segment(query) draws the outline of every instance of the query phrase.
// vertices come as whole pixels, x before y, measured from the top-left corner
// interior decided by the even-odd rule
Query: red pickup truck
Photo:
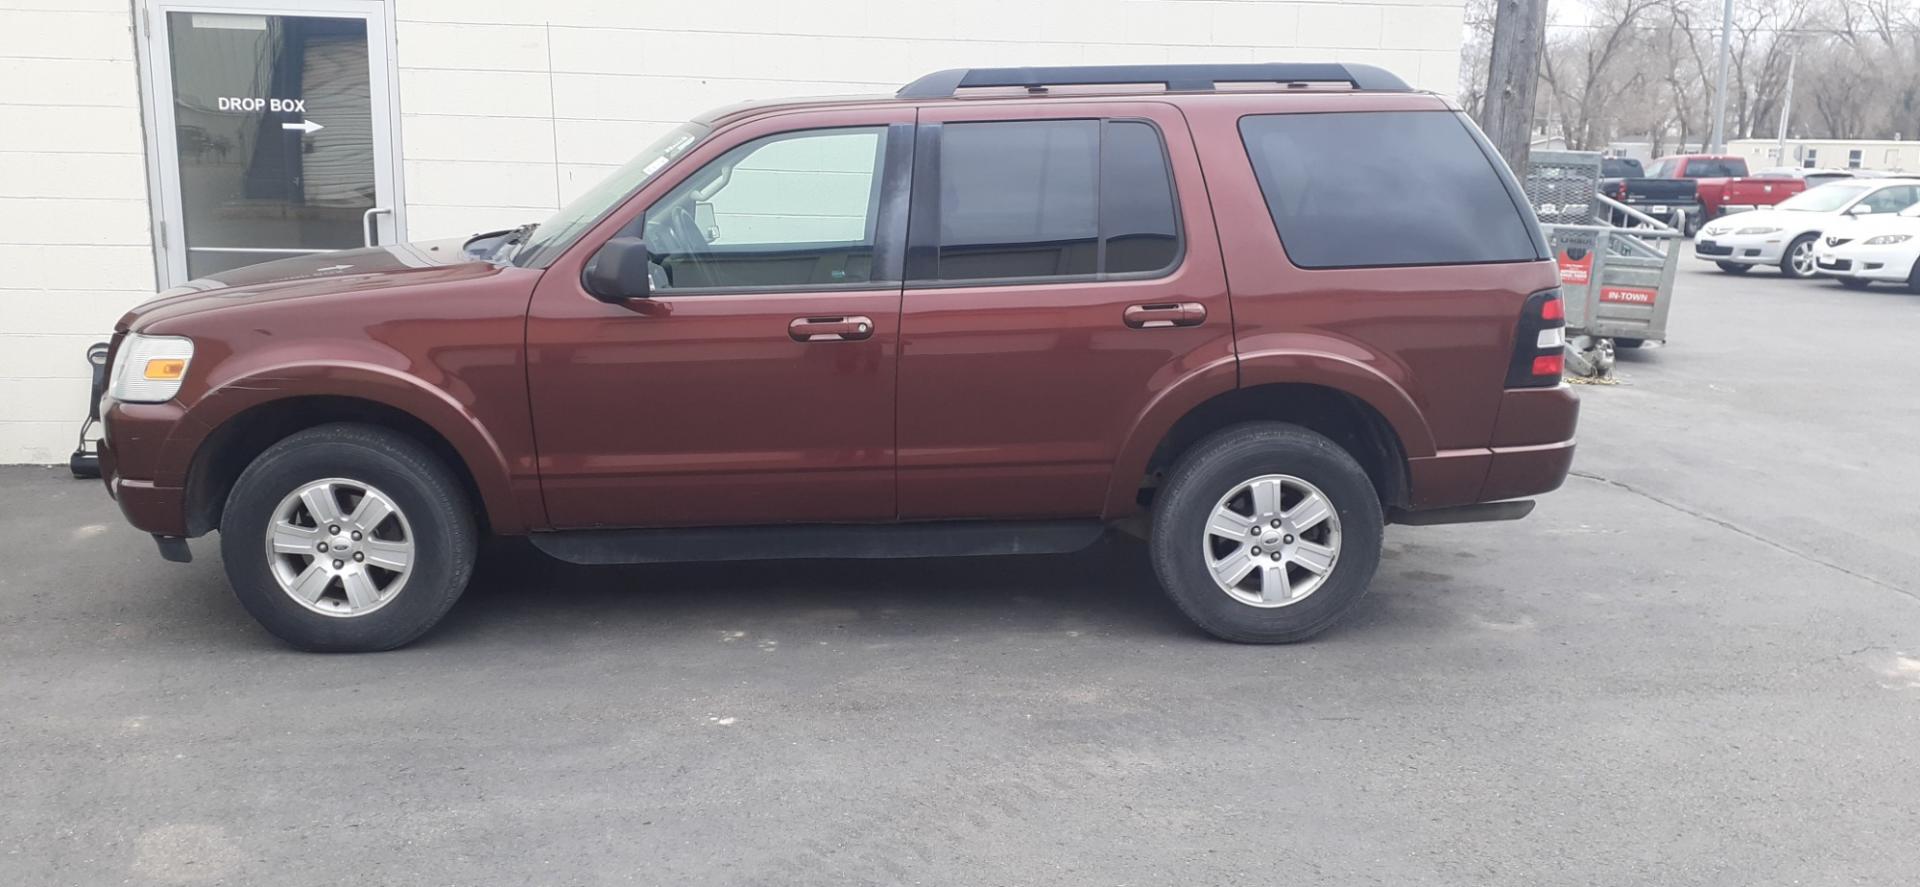
[[[1707,222],[1722,215],[1774,205],[1805,189],[1805,181],[1793,179],[1750,178],[1746,159],[1730,155],[1686,154],[1659,158],[1647,175],[1653,178],[1681,178],[1695,180],[1701,211],[1685,220],[1684,233],[1691,238]]]

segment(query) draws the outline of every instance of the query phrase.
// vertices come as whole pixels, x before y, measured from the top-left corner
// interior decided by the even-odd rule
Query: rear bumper
[[[1409,459],[1409,511],[1443,508],[1517,498],[1549,492],[1560,487],[1569,473],[1576,445],[1574,434],[1580,404],[1569,386],[1563,384],[1553,388],[1508,390],[1504,396],[1490,446],[1440,451],[1432,456]]]
[[[1637,198],[1626,201],[1626,205],[1644,214],[1666,221],[1673,219],[1679,213],[1685,213],[1688,218],[1695,218],[1700,211],[1700,206],[1693,202],[1678,202],[1660,203]]]
[[[1487,473],[1479,493],[1480,501],[1495,501],[1550,492],[1561,486],[1570,470],[1575,449],[1573,439],[1549,444],[1525,447],[1496,448],[1491,451]]]

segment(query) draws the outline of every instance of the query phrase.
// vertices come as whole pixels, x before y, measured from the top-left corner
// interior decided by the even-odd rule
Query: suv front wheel
[[[1202,629],[1222,639],[1250,643],[1284,643],[1304,640],[1332,626],[1359,601],[1369,587],[1380,557],[1384,515],[1375,489],[1364,469],[1334,441],[1303,427],[1276,422],[1243,424],[1219,431],[1198,443],[1178,460],[1156,502],[1150,545],[1155,571],[1171,599]]]
[[[415,440],[376,426],[343,423],[320,426],[296,433],[268,448],[238,477],[221,518],[221,551],[231,585],[241,604],[270,632],[297,648],[314,651],[361,652],[393,649],[416,639],[438,622],[463,592],[471,574],[476,549],[475,522],[463,488],[441,460]]]

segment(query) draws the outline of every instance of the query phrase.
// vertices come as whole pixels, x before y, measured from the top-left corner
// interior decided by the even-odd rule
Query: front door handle
[[[1194,326],[1203,323],[1207,313],[1203,304],[1196,302],[1139,304],[1127,307],[1122,315],[1126,325],[1133,328],[1156,328]]]
[[[865,316],[836,316],[832,317],[804,317],[794,319],[789,325],[789,335],[793,340],[803,342],[819,342],[863,340],[872,337],[873,325],[871,319]]]

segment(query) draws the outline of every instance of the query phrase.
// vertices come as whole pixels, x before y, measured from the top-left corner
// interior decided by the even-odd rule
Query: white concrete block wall
[[[88,374],[83,356],[86,345],[105,338],[118,316],[153,294],[155,282],[132,17],[127,0],[0,0],[0,463],[65,461],[86,408]]]
[[[1022,65],[1339,60],[1381,65],[1421,88],[1450,92],[1456,86],[1464,0],[971,0],[715,0],[666,8],[624,0],[395,0],[409,236],[424,239],[512,225],[537,218],[585,190],[673,125],[706,109],[740,101],[784,96],[889,92],[924,73],[947,67]]]
[[[421,240],[543,219],[677,123],[708,108],[750,99],[819,94],[883,93],[934,69],[969,66],[1339,60],[1381,65],[1421,88],[1451,92],[1456,82],[1464,0],[743,0],[708,0],[671,6],[624,0],[389,0],[395,11],[407,235]],[[87,373],[79,354],[155,286],[130,0],[0,0],[0,463],[62,461],[84,409]]]

